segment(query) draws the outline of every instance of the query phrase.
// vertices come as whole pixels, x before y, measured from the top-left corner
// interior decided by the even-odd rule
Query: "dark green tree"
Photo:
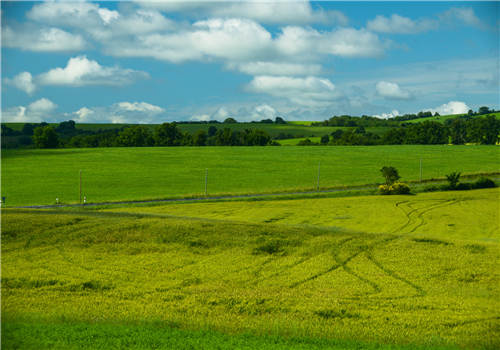
[[[454,118],[449,125],[449,132],[451,139],[451,143],[457,145],[463,144],[467,142],[467,126],[465,121],[461,119],[457,118]]]
[[[230,117],[229,117],[225,119],[223,123],[230,124],[237,123],[237,122],[234,118]]]
[[[154,142],[156,146],[179,146],[182,142],[183,136],[181,131],[177,128],[177,124],[175,123],[164,123],[160,125],[155,128],[154,137]]]
[[[211,137],[215,135],[217,131],[217,128],[215,126],[211,125],[210,127],[209,125],[208,132],[208,137]]]
[[[40,148],[54,148],[58,147],[59,143],[59,138],[56,132],[53,127],[49,126],[41,126],[34,129],[33,136],[32,136],[35,147]]]
[[[140,125],[135,125],[126,128],[119,133],[116,141],[119,146],[132,147],[137,147],[152,146],[154,142],[150,131],[148,128]]]
[[[380,170],[385,179],[386,183],[386,185],[391,185],[395,182],[400,179],[397,169],[391,166],[389,167],[385,166],[380,169]]]
[[[203,130],[198,130],[195,134],[193,138],[193,144],[196,146],[205,146],[207,141],[208,135],[207,137],[207,132]]]

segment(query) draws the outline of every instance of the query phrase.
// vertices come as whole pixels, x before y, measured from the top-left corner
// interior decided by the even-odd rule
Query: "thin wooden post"
[[[205,196],[207,196],[207,190],[208,174],[208,169],[206,169],[205,174]]]
[[[420,157],[420,182],[422,182],[422,160]]]
[[[81,205],[82,199],[82,170],[80,170],[79,173],[79,202]]]
[[[317,190],[319,193],[320,185],[320,160],[318,163],[318,168],[317,183]]]

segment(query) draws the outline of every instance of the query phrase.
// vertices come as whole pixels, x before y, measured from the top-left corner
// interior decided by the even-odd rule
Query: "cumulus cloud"
[[[251,92],[262,93],[281,98],[285,98],[298,105],[305,106],[316,107],[328,105],[340,97],[340,93],[336,89],[334,85],[330,80],[321,78],[313,77],[299,78],[283,76],[256,76],[247,86],[247,90]]]
[[[372,31],[386,33],[410,34],[414,34],[431,30],[437,29],[439,23],[435,20],[429,19],[423,19],[415,20],[395,14],[388,18],[380,15],[375,18],[367,23],[367,29]]]
[[[54,25],[66,26],[80,29],[88,33],[96,40],[105,41],[121,36],[133,34],[141,34],[155,32],[171,28],[173,27],[173,22],[154,9],[136,9],[127,11],[120,13],[116,10],[112,10],[102,7],[98,4],[86,2],[45,2],[36,5],[27,13],[27,17],[35,21],[47,23]]]
[[[78,56],[69,59],[65,68],[55,68],[45,73],[40,74],[36,80],[43,85],[83,86],[92,85],[109,85],[118,86],[132,83],[135,79],[146,78],[150,77],[147,73],[130,69],[124,69],[117,67],[109,67],[101,66],[96,60],[90,60],[85,56]]]
[[[399,111],[397,110],[393,110],[392,112],[388,113],[383,113],[379,115],[372,115],[375,117],[381,119],[389,119],[400,115]]]
[[[83,107],[76,111],[65,116],[68,119],[72,119],[79,123],[152,123],[159,122],[162,114],[166,111],[161,107],[144,102],[131,102],[125,101],[116,103],[110,106]]]
[[[466,103],[459,101],[451,101],[435,108],[432,108],[426,109],[423,111],[432,111],[430,112],[434,113],[438,112],[441,115],[460,114],[464,114],[468,112],[470,108]]]
[[[51,114],[57,109],[57,105],[48,99],[42,98],[33,102],[27,106],[20,106],[12,107],[2,111],[2,121],[7,122],[38,122],[51,120],[53,117]]]
[[[471,8],[464,8],[451,8],[440,15],[440,19],[445,21],[452,22],[459,21],[467,25],[479,27],[483,26],[482,22],[479,19],[475,14],[474,10]]]
[[[326,54],[344,57],[377,57],[383,54],[387,44],[380,41],[377,35],[364,29],[345,28],[324,32],[320,32],[312,28],[307,28],[292,26],[288,26],[283,28],[281,33],[276,40],[277,49],[283,54],[289,56],[316,57],[320,54]]]
[[[397,83],[381,81],[376,84],[376,91],[378,95],[387,99],[403,100],[407,100],[412,98],[411,93],[407,90],[401,88]]]
[[[198,114],[190,117],[190,120],[193,121],[209,121],[211,120],[210,115],[206,114]]]
[[[272,41],[270,33],[256,22],[245,19],[212,19],[196,22],[187,30],[181,30],[173,33],[142,35],[137,36],[132,42],[125,45],[118,41],[110,44],[106,49],[109,54],[122,57],[151,57],[176,63],[191,60],[223,59],[228,60],[252,60],[266,55],[271,48]]]
[[[251,1],[229,2],[195,2],[191,1],[179,2],[174,1],[160,2],[148,2],[140,3],[144,6],[160,9],[169,13],[176,12],[180,12],[190,15],[195,18],[204,17],[239,18],[247,18],[252,19],[261,23],[276,24],[298,24],[302,25],[314,23],[335,24],[343,26],[347,25],[349,20],[342,12],[334,10],[313,9],[309,1],[304,0],[286,1],[288,2],[276,1],[263,2],[256,0]]]
[[[16,48],[27,51],[48,52],[78,51],[84,49],[87,45],[85,41],[81,35],[72,34],[58,28],[50,28],[44,27],[40,28],[30,25],[26,25],[14,29],[8,26],[2,27],[2,45],[11,48]]]
[[[28,94],[32,94],[36,89],[36,85],[34,84],[32,75],[28,72],[21,72],[13,78],[12,79],[6,78],[4,79],[5,83],[13,86],[27,93]]]
[[[251,120],[257,121],[260,120],[267,119],[271,119],[273,120],[280,115],[275,108],[267,104],[261,104],[263,105],[259,105],[254,108],[251,114]]]

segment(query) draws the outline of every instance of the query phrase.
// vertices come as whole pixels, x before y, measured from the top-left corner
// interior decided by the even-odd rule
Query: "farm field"
[[[2,152],[2,196],[6,197],[6,205],[53,204],[58,197],[62,203],[77,203],[79,199],[79,170],[82,170],[82,192],[90,202],[151,199],[203,195],[205,186],[205,170],[208,169],[208,195],[257,193],[310,190],[316,189],[317,181],[318,163],[321,163],[320,187],[325,188],[380,183],[383,179],[379,170],[382,166],[391,165],[398,169],[403,181],[419,180],[419,160],[423,163],[423,179],[436,178],[457,170],[464,174],[498,172],[500,149],[495,146],[399,146],[390,146],[244,147],[115,148],[87,149],[23,150],[6,150]]]
[[[410,196],[380,196],[259,201],[241,201],[55,210],[2,209],[2,340],[4,346],[22,344],[27,348],[85,346],[86,338],[78,334],[91,334],[100,348],[147,348],[151,346],[167,348],[180,344],[208,344],[207,348],[233,347],[286,348],[340,348],[374,349],[447,348],[496,349],[500,344],[499,203],[500,189],[426,193]]]
[[[295,146],[301,141],[305,141],[303,140],[309,139],[311,142],[318,143],[321,141],[321,137],[310,137],[306,138],[296,138],[277,140],[282,146]]]

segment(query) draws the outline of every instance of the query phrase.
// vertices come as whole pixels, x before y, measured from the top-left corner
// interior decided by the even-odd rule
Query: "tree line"
[[[277,145],[265,131],[254,128],[239,131],[228,128],[218,128],[214,125],[210,125],[207,131],[199,130],[192,135],[179,129],[177,123],[166,123],[156,126],[153,130],[149,127],[138,125],[127,126],[113,129],[92,131],[77,129],[73,120],[60,123],[56,128],[45,123],[36,124],[26,123],[20,131],[15,131],[2,124],[2,147],[9,148],[7,143],[9,137],[15,136],[19,145],[32,145],[36,148],[62,148],[125,147],[180,146],[254,146]]]
[[[363,126],[359,126],[353,130],[345,130],[339,129],[328,135],[321,137],[320,143],[314,143],[307,139],[300,142],[299,145],[313,145],[317,144],[330,145],[386,145],[409,144],[453,144],[458,145],[467,143],[486,144],[495,144],[499,141],[500,125],[500,120],[493,115],[489,115],[484,117],[466,118],[460,117],[448,119],[443,123],[432,121],[427,121],[412,124],[408,123],[400,126],[391,128],[381,135],[367,132]]]
[[[328,126],[351,127],[387,127],[405,125],[403,122],[418,119],[441,116],[438,112],[433,113],[430,111],[421,111],[415,114],[406,114],[388,119],[381,119],[376,117],[364,115],[360,117],[347,115],[334,116],[325,121],[312,123],[311,126]],[[476,116],[481,116],[497,112],[496,111],[486,106],[481,106],[476,113],[473,110],[469,110],[467,114],[460,116],[462,118],[468,118]]]

